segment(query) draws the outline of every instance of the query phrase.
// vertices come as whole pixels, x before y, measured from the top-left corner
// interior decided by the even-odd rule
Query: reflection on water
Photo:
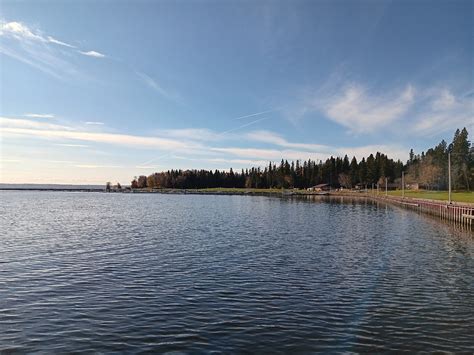
[[[474,240],[471,233],[463,233],[435,220],[404,209],[360,200],[344,201],[242,196],[163,195],[44,192],[2,192],[0,196],[0,330],[0,350],[60,352],[77,351],[165,351],[206,352],[219,349],[224,352],[399,351],[474,351]]]

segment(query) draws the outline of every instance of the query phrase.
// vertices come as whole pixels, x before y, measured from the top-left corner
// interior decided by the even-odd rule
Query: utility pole
[[[388,194],[388,184],[387,180],[389,179],[385,178],[385,195],[387,198]]]
[[[404,175],[404,171],[402,171],[402,198],[404,198],[405,194],[405,188]]]
[[[451,204],[451,153],[452,152],[448,151],[448,203]]]

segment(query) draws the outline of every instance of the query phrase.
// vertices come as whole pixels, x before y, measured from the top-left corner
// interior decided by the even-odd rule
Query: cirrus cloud
[[[59,40],[51,36],[43,36],[40,31],[31,29],[23,23],[15,21],[10,22],[0,22],[0,36],[9,36],[21,41],[36,41],[44,43],[52,43],[63,46],[73,48],[77,48],[72,45]]]
[[[415,94],[415,90],[410,84],[402,92],[392,92],[387,94],[379,95],[369,93],[368,90],[360,85],[353,84],[345,87],[344,89],[331,97],[321,99],[317,98],[310,103],[313,107],[320,110],[331,120],[347,128],[351,133],[371,133],[389,124],[398,119],[410,109],[414,102]]]
[[[103,54],[96,51],[90,50],[92,51],[77,51],[80,53],[86,56],[98,58],[103,58],[107,57]]]

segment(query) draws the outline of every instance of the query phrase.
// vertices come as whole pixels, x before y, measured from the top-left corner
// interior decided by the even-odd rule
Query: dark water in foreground
[[[356,202],[345,204],[269,197],[41,192],[1,192],[0,197],[0,350],[59,352],[82,351],[120,351],[129,352],[154,351],[211,352],[253,352],[432,351],[474,351],[474,239],[432,219],[402,209]]]

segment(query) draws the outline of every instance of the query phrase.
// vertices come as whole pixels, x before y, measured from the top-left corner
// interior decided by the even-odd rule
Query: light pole
[[[453,203],[451,201],[451,153],[448,147],[448,202],[449,204]]]
[[[402,198],[404,198],[405,194],[405,190],[404,175],[404,171],[402,171]]]
[[[387,178],[385,178],[385,195],[387,198],[388,194],[388,187]]]

